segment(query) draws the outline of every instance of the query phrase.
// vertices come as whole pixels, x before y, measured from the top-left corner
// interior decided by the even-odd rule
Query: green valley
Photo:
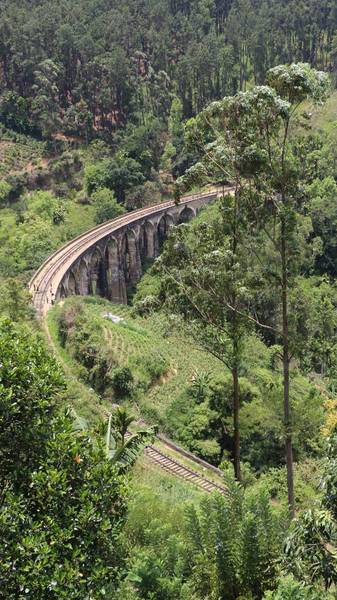
[[[0,0],[0,600],[337,600],[337,9],[333,0],[120,0]]]

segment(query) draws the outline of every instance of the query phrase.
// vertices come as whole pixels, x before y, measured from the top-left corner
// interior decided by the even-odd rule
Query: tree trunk
[[[234,432],[234,468],[235,478],[239,481],[241,481],[240,452],[240,437],[239,414],[240,409],[239,386],[238,369],[236,365],[232,370],[233,388],[233,410]]]
[[[233,410],[234,432],[234,466],[235,478],[239,481],[241,481],[240,453],[240,427],[239,418],[240,408],[239,385],[238,369],[239,361],[238,326],[237,315],[234,311],[233,318],[233,328],[232,332],[233,356],[232,374],[233,384]],[[237,235],[238,219],[238,213],[239,191],[238,187],[236,187],[234,199],[233,237],[232,247],[233,255],[233,262],[236,258],[236,256],[238,241]],[[236,306],[237,299],[235,293],[232,302],[232,306]]]
[[[282,219],[281,230],[281,248],[282,270],[282,323],[283,345],[283,388],[284,410],[285,447],[286,455],[287,479],[288,499],[288,503],[291,515],[294,516],[295,510],[294,493],[293,470],[292,430],[289,390],[290,386],[290,379],[289,366],[290,362],[289,345],[288,310],[288,282],[286,242],[286,224]]]

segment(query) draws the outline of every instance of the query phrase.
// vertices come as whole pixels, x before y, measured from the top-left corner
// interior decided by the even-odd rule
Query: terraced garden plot
[[[158,479],[158,483],[168,489],[172,487],[171,480],[177,477],[181,480],[177,485],[183,495],[185,495],[185,486],[196,488],[187,495],[194,497],[198,490],[204,492],[221,491],[225,490],[222,476],[206,466],[202,465],[183,455],[175,449],[168,446],[164,441],[156,439],[146,451],[136,466],[136,476],[140,471],[146,480]],[[68,385],[65,397],[68,405],[71,404],[78,421],[83,421],[85,426],[92,425],[106,418],[111,409],[111,402],[100,397],[79,379],[80,374],[76,363],[65,349],[61,347],[58,337],[56,325],[57,316],[62,304],[48,313],[48,329],[53,347],[66,372]],[[131,365],[134,357],[138,360],[139,339],[146,342],[147,347],[151,352],[154,336],[138,324],[115,324],[102,317],[103,323],[95,321],[103,332],[108,345],[120,351],[120,360],[129,360]],[[144,427],[147,423],[141,422],[134,422],[131,426],[131,431],[136,431],[140,426]],[[130,318],[130,310],[123,306],[119,316],[123,315],[125,319]],[[87,299],[86,303],[88,307],[93,307],[93,299]],[[133,352],[127,352],[129,344],[133,344]],[[127,332],[127,343],[124,341],[122,332]],[[102,307],[103,300],[99,300],[96,306]],[[95,312],[89,311],[95,320]],[[135,405],[132,409],[136,415]],[[157,475],[158,470],[163,472]],[[144,344],[140,347],[144,348]]]
[[[105,347],[117,367],[129,367],[133,375],[137,388],[136,400],[145,419],[158,424],[162,429],[167,430],[168,415],[174,411],[177,400],[190,384],[195,372],[205,371],[220,374],[223,370],[221,363],[196,347],[190,339],[183,335],[179,329],[169,324],[165,315],[161,314],[153,315],[149,318],[136,317],[129,306],[114,305],[101,299],[87,297],[75,300],[84,308],[84,316],[97,339],[102,339]],[[103,316],[108,313],[123,318],[125,322],[115,323]],[[71,353],[71,344],[67,351]]]
[[[17,140],[6,139],[6,136],[0,134],[0,178],[8,175],[25,171],[29,172],[40,165],[42,160],[45,147],[45,144],[32,138],[22,136],[18,136]]]

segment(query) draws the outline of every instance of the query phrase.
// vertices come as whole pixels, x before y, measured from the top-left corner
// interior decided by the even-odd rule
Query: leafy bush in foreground
[[[64,385],[57,363],[48,354],[41,339],[24,327],[15,325],[4,319],[0,324],[0,537],[1,541],[0,598],[8,600],[49,600],[94,598],[98,600],[114,592],[123,556],[119,536],[125,513],[125,481],[116,465],[106,459],[103,449],[83,433],[74,433],[72,420],[68,414],[60,415],[57,410],[57,395]]]

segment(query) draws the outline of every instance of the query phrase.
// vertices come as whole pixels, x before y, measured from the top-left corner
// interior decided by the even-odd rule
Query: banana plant
[[[132,466],[140,454],[143,449],[151,443],[155,433],[153,428],[139,430],[135,433],[131,433],[127,430],[136,418],[123,407],[118,407],[117,410],[109,415],[106,438],[106,456],[116,464],[123,470]]]

